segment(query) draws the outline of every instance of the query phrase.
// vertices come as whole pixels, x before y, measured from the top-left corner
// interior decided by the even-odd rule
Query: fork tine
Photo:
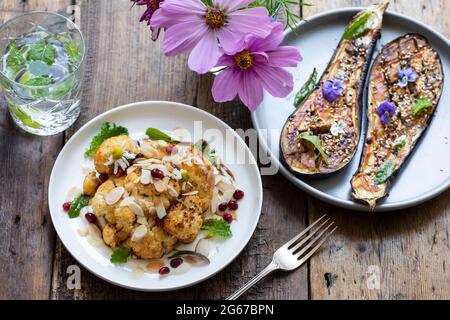
[[[301,246],[297,246],[297,248],[291,252],[294,252],[292,253],[295,257],[299,257],[302,255],[310,248],[319,240],[320,240],[323,235],[334,225],[334,222],[332,222],[316,236],[316,232],[309,237],[314,236],[315,236],[309,243],[298,252],[295,252],[296,249],[297,251],[300,247]]]
[[[325,214],[315,222],[302,232],[289,241],[283,246],[285,247],[289,247],[297,241],[303,236],[309,232],[307,231],[309,231],[315,226],[328,215]]]
[[[321,225],[316,228],[305,238],[300,242],[299,243],[295,243],[295,246],[291,245],[291,247],[287,249],[292,250],[292,252],[294,252],[299,248],[304,245],[304,244],[318,233],[331,219],[329,217],[328,219],[321,224]],[[331,222],[332,225],[335,222]],[[326,229],[325,230],[326,232]]]
[[[300,259],[299,260],[300,265],[301,265],[311,257],[324,243],[338,228],[337,226],[327,234],[313,249],[311,249],[309,253],[305,256]]]

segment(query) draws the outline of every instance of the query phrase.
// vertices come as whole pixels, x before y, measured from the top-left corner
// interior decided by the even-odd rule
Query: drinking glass
[[[25,131],[37,135],[45,136],[57,134],[69,128],[79,116],[81,107],[80,103],[86,46],[84,38],[78,27],[71,21],[60,14],[48,12],[31,12],[14,17],[0,27],[0,83],[11,115],[16,124]]]

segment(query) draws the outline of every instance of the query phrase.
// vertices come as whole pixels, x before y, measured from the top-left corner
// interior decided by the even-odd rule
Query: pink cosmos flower
[[[160,7],[160,4],[165,0],[130,0],[136,5],[141,6],[145,6],[147,7],[140,19],[140,22],[147,21],[147,25],[150,25],[150,22],[153,15]],[[161,28],[155,28],[151,27],[152,33],[152,41],[156,41],[159,36]]]
[[[227,52],[234,52],[241,45],[242,39],[248,33],[263,38],[269,35],[273,26],[270,22],[267,9],[262,7],[242,9],[256,0],[212,0],[213,6],[207,6],[200,0],[165,0],[158,11],[153,15],[150,25],[156,28],[167,28],[164,41],[163,48],[166,55],[173,56],[182,53],[191,52],[188,64],[191,69],[202,74],[211,70],[223,53],[221,49]]]
[[[226,69],[219,73],[215,78],[212,89],[212,93],[215,101],[220,102],[231,101],[238,95],[243,103],[253,112],[262,103],[264,90],[266,90],[272,95],[276,97],[286,97],[293,89],[293,75],[284,69],[286,67],[295,67],[302,59],[301,55],[295,47],[280,46],[283,39],[283,25],[277,22],[271,33],[267,38],[263,39],[252,36],[247,36],[241,50],[234,54],[225,54],[219,61],[217,66],[226,66]]]

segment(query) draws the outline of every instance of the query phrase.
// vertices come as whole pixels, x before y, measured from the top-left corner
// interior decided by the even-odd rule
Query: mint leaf
[[[348,26],[343,36],[345,40],[351,40],[360,36],[370,29],[372,26],[372,19],[374,14],[371,12],[365,12],[356,19],[353,23]]]
[[[225,221],[224,220],[211,218],[204,221],[201,230],[202,230],[213,236],[218,236],[222,238],[228,238],[232,237],[232,232],[230,226],[230,224]]]
[[[204,157],[206,157],[210,162],[213,166],[215,164],[217,157],[215,149],[211,148],[208,142],[204,140],[199,140],[194,146],[200,151],[203,153]]]
[[[30,59],[33,60],[43,61],[49,65],[53,64],[55,60],[57,55],[56,50],[52,45],[48,44],[43,41],[39,41],[30,47],[29,56]]]
[[[79,52],[78,47],[75,41],[72,40],[64,37],[60,37],[59,39],[63,44],[65,50],[68,56],[71,63],[74,64],[78,62],[79,56]]]
[[[424,110],[429,108],[432,107],[433,107],[433,102],[429,99],[423,98],[419,98],[421,99],[417,99],[412,107],[412,113],[414,117],[415,117]]]
[[[30,115],[29,115],[18,105],[8,102],[8,105],[10,109],[14,114],[17,117],[21,120],[23,124],[27,126],[33,128],[38,129],[42,126],[41,125],[40,123],[32,119]]]
[[[11,68],[19,67],[24,65],[25,64],[25,60],[23,56],[20,53],[16,46],[14,41],[10,41],[9,44],[9,54],[7,60],[7,66]]]
[[[188,182],[190,178],[190,175],[186,172],[183,171],[181,174],[181,176],[183,180],[183,181]]]
[[[70,218],[75,218],[79,216],[81,209],[89,205],[89,197],[88,197],[84,195],[78,195],[72,202],[68,214]]]
[[[388,180],[396,170],[396,163],[392,160],[388,160],[380,166],[380,167],[376,173],[374,181],[376,185],[380,185],[383,184],[388,181]]]
[[[98,149],[103,142],[108,139],[115,136],[126,135],[128,135],[128,131],[129,130],[124,127],[113,124],[112,125],[108,122],[107,122],[102,125],[102,126],[99,133],[93,138],[90,144],[90,147],[85,151],[85,155],[88,157],[92,157]]]
[[[294,102],[294,106],[297,107],[313,92],[316,86],[318,74],[318,73],[315,67],[313,71],[313,72],[310,76],[306,83],[305,83],[296,95],[295,98]]]
[[[318,136],[312,135],[308,133],[305,132],[300,135],[300,139],[310,142],[320,154],[325,161],[326,161],[327,157],[327,155],[322,147],[320,137]]]
[[[23,83],[25,84],[23,85],[32,86],[44,86],[49,85],[53,83],[53,79],[49,77],[44,76],[40,76],[38,77],[32,78]]]
[[[51,67],[47,64],[41,61],[32,61],[28,66],[29,71],[35,76],[41,76],[48,75]]]
[[[131,249],[126,247],[121,247],[113,251],[110,259],[111,263],[116,264],[122,264],[127,262],[128,260],[128,258],[131,254]]]
[[[161,131],[155,128],[148,128],[146,132],[150,139],[156,141],[160,140],[165,141],[171,143],[177,143],[180,142],[173,139],[168,135]]]

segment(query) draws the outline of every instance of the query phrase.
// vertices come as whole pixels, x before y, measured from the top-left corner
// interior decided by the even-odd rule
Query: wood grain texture
[[[338,231],[324,250],[312,259],[310,265],[310,280],[311,290],[310,294],[312,299],[449,299],[450,295],[448,266],[450,262],[450,240],[449,236],[450,224],[450,191],[424,205],[404,211],[381,214],[363,214],[340,209],[322,203],[309,197],[309,220],[312,221],[324,213],[329,213],[340,227]],[[429,24],[445,34],[449,35],[448,19],[438,12],[449,12],[449,1],[414,1],[414,5],[407,1],[393,1],[390,9],[397,11]],[[312,11],[348,6],[350,1],[330,1],[315,1],[317,5]],[[378,289],[369,282],[377,276],[378,269],[381,283]],[[353,1],[354,5],[368,5],[373,1]]]
[[[2,165],[2,191],[0,195],[0,240],[2,244],[0,248],[0,280],[1,284],[0,299],[12,298],[17,299],[45,299],[49,297],[55,234],[50,219],[47,200],[47,189],[49,176],[53,163],[63,144],[63,139],[62,135],[46,138],[33,137],[19,130],[10,118],[6,103],[1,94],[0,130],[0,161]],[[37,1],[0,1],[0,22],[4,22],[14,16],[37,7]],[[70,0],[46,1],[40,0],[39,9],[58,10],[70,4]]]
[[[83,112],[76,124],[67,134],[68,139],[83,123],[100,113],[119,105],[135,101],[152,100],[171,100],[196,106],[213,114],[225,121],[232,127],[246,130],[251,127],[250,113],[238,102],[219,104],[214,103],[210,93],[212,77],[208,75],[198,76],[188,70],[186,55],[168,59],[161,52],[161,42],[152,43],[149,29],[137,21],[141,12],[138,7],[131,10],[128,1],[103,1],[83,1],[81,27],[86,36],[89,47],[83,98]],[[67,290],[66,283],[68,266],[77,263],[63,247],[58,239],[55,251],[52,298],[57,299],[117,299],[121,298],[146,299],[216,299],[226,297],[252,276],[263,269],[270,261],[274,250],[305,226],[305,197],[297,189],[290,185],[280,176],[264,178],[264,197],[263,214],[257,230],[250,243],[237,259],[223,271],[211,279],[194,287],[170,293],[154,294],[138,293],[113,286],[82,269],[82,284],[80,290]],[[269,278],[249,292],[247,297],[254,299],[304,299],[308,298],[307,285],[307,270],[303,269],[293,274]],[[287,185],[281,190],[280,185]]]

